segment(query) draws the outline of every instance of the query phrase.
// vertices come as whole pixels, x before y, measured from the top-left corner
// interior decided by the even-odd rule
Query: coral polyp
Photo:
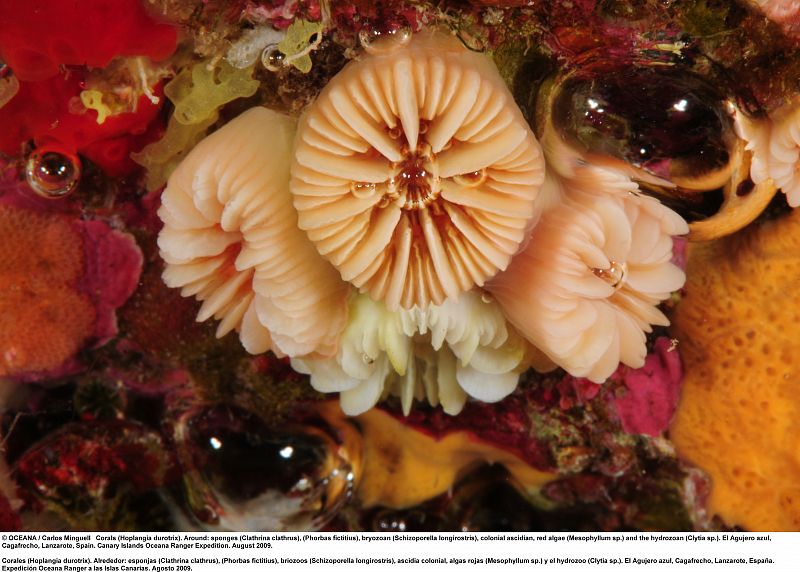
[[[786,195],[788,204],[793,207],[800,206],[800,100],[794,100],[776,110],[770,118],[758,119],[750,118],[740,111],[735,111],[739,135],[747,142],[746,149],[752,152],[752,163],[750,169],[750,175],[754,183],[762,184],[771,180]]]
[[[249,111],[203,141],[181,164],[169,180],[159,213],[165,225],[159,236],[160,251],[167,264],[163,277],[169,286],[180,287],[185,296],[193,295],[204,302],[198,317],[201,321],[213,316],[221,320],[217,333],[220,337],[232,330],[238,331],[245,347],[254,354],[270,350],[282,355],[332,354],[335,350],[338,336],[345,325],[347,288],[333,268],[319,256],[303,232],[297,228],[297,216],[291,205],[288,168],[294,125],[292,118],[264,109]]]
[[[562,203],[546,211],[533,232],[527,247],[515,257],[507,271],[501,274],[488,285],[512,323],[535,345],[571,374],[599,382],[608,378],[621,362],[633,367],[642,367],[646,355],[645,333],[652,331],[651,325],[668,325],[669,321],[656,306],[683,285],[684,273],[671,263],[673,246],[672,237],[687,233],[688,228],[683,219],[654,199],[632,193],[635,188],[625,177],[586,167],[582,176],[563,183],[565,197]]]
[[[535,200],[544,175],[544,163],[537,143],[492,62],[486,56],[473,53],[445,34],[427,33],[400,43],[393,37],[373,43],[366,58],[350,64],[327,85],[300,123],[292,170],[292,191],[301,226],[322,255],[341,271],[342,277],[392,310],[441,303],[473,288],[506,268],[533,223],[536,212]]]

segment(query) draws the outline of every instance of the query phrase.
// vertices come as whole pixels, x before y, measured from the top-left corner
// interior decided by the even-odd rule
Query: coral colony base
[[[13,0],[0,4],[0,513],[2,529],[369,530],[800,530],[796,366],[800,265],[796,207],[800,202],[800,17],[796,2],[526,1],[120,0],[112,8],[104,1]]]

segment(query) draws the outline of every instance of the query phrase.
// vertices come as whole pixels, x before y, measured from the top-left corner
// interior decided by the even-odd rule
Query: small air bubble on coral
[[[627,265],[623,263],[621,264],[611,259],[609,268],[605,269],[599,268],[592,268],[593,274],[606,282],[615,289],[619,289],[623,285],[627,269]]]
[[[375,194],[377,187],[375,183],[357,182],[351,182],[351,191],[354,196],[360,199],[367,199],[371,197]]]
[[[412,30],[407,25],[399,28],[391,30],[383,31],[377,28],[362,28],[359,34],[359,41],[363,49],[371,54],[375,54],[388,53],[408,44],[412,36]]]
[[[480,185],[487,179],[486,169],[482,169],[480,170],[461,174],[454,177],[455,182],[465,187],[475,187]]]

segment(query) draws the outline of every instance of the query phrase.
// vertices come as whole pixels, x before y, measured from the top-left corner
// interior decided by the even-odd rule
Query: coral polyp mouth
[[[327,85],[300,123],[290,185],[301,226],[322,255],[338,269],[343,278],[391,309],[440,304],[484,282],[508,266],[536,216],[535,200],[543,180],[544,166],[539,146],[490,59],[468,51],[448,37],[422,33],[401,50],[376,52],[349,65]]]
[[[396,201],[404,211],[425,209],[436,201],[441,191],[441,182],[438,176],[438,168],[435,155],[431,152],[430,145],[420,144],[414,152],[404,149],[404,160],[394,166],[394,173],[386,184],[386,196],[389,201]]]

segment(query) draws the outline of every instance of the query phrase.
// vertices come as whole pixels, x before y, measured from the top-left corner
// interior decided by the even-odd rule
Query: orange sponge
[[[95,308],[89,298],[75,289],[75,284],[84,272],[84,248],[80,232],[68,217],[60,214],[41,213],[8,205],[0,205],[0,376],[12,376],[27,372],[46,371],[57,367],[76,353],[91,334],[95,323]]]
[[[708,509],[729,525],[754,530],[777,531],[800,530],[800,209],[783,218],[752,227],[741,233],[713,243],[694,244],[690,247],[684,296],[672,320],[686,372],[681,400],[670,432],[679,454],[706,471],[713,479]]]

